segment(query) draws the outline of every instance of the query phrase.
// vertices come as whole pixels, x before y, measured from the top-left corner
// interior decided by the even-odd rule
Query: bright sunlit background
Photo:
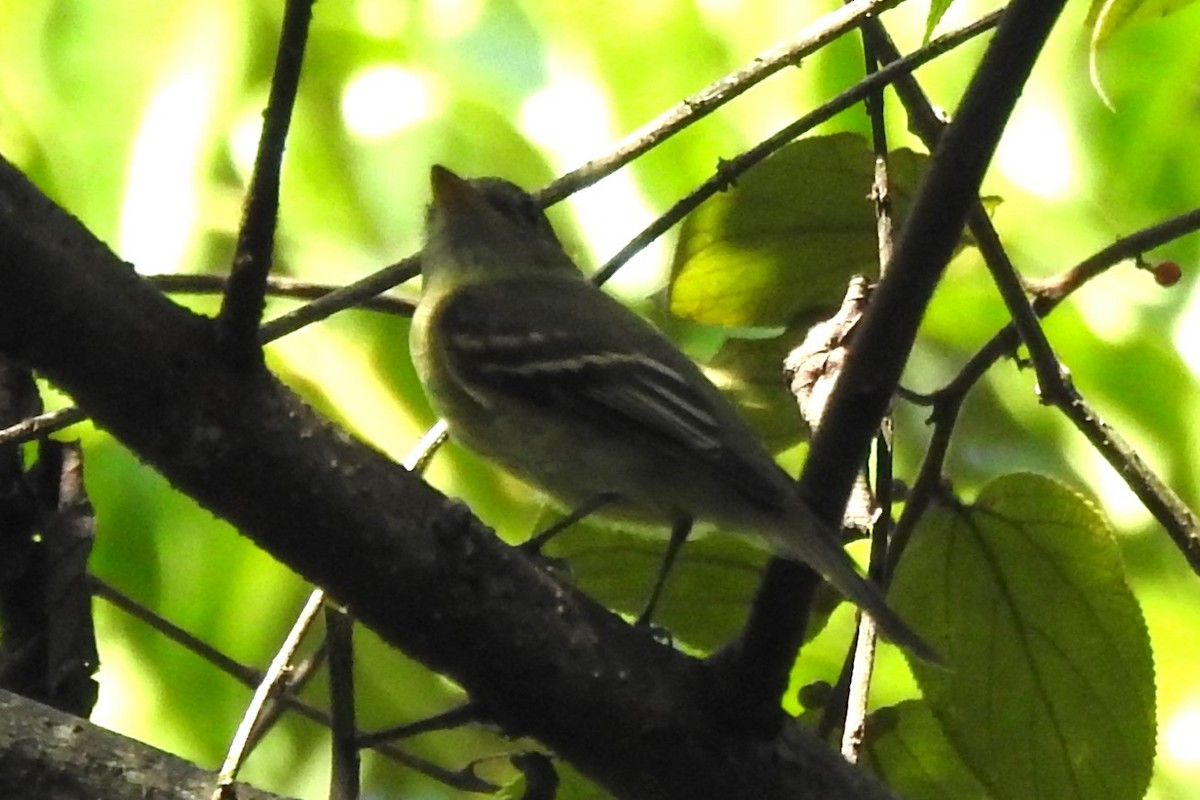
[[[620,137],[840,4],[835,1],[655,0],[587,5],[538,0],[325,0],[318,2],[284,172],[278,273],[317,281],[347,283],[413,252],[419,246],[430,164],[442,163],[465,174],[500,174],[532,189],[604,152]],[[0,0],[0,151],[143,273],[226,271],[256,145],[281,15],[277,0],[41,0]],[[1200,61],[1198,8],[1120,35],[1100,57],[1097,70],[1115,110],[1107,109],[1089,82],[1083,5],[1071,3],[1002,141],[986,191],[1003,199],[993,216],[1017,264],[1030,275],[1052,275],[1127,233],[1200,204]],[[247,664],[265,665],[307,590],[299,580],[184,498],[104,434],[80,425],[100,531],[93,569],[107,580]],[[1117,528],[1157,652],[1160,743],[1153,799],[1200,797],[1200,684],[1195,681],[1195,631],[1200,630],[1200,582],[1113,471],[1056,417],[1037,405],[1031,377],[1003,363],[964,422],[964,442],[949,465],[964,495],[1001,470],[1032,469],[1059,475],[1100,499]],[[1081,389],[1194,508],[1200,507],[1200,293],[1195,292],[1200,236],[1146,255],[1183,264],[1184,281],[1168,290],[1126,264],[1084,289],[1051,319],[1047,329]],[[719,164],[854,82],[863,70],[860,44],[852,35],[791,69],[550,213],[578,260],[594,268]],[[217,766],[249,693],[209,665],[97,600],[102,665],[96,721],[211,767]],[[399,460],[432,420],[408,363],[406,321],[350,312],[271,345],[271,364],[318,407]],[[1002,307],[970,251],[951,266],[907,381],[916,389],[933,389],[1003,321]],[[358,667],[365,728],[394,724],[443,710],[457,699],[454,688],[360,631]],[[290,721],[252,759],[246,779],[283,794],[323,797],[327,771],[325,736],[314,726]],[[526,534],[538,507],[518,489],[467,455],[439,458],[429,480],[464,497],[506,536]],[[670,264],[671,236],[644,251],[612,284],[619,294],[649,310]],[[413,747],[423,757],[456,770],[479,752],[505,752],[510,742],[469,729],[422,740]],[[951,110],[981,50],[973,43],[919,73],[934,102]],[[393,797],[465,797],[379,760],[369,760],[366,783]],[[912,3],[883,17],[904,51],[919,46],[928,4]],[[959,0],[938,30],[950,30],[995,6]],[[868,132],[861,107],[819,129]],[[894,104],[890,112],[895,146],[916,146]],[[812,662],[822,670],[838,656],[834,643]],[[213,298],[187,297],[179,301],[210,312]],[[910,470],[919,452],[912,448],[900,460]],[[270,315],[291,306],[273,300]]]

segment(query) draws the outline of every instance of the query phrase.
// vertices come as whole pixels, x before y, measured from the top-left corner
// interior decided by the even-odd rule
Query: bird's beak
[[[440,165],[434,165],[431,169],[430,176],[432,195],[432,205],[435,210],[451,219],[460,219],[479,214],[487,205],[485,198],[466,180]]]

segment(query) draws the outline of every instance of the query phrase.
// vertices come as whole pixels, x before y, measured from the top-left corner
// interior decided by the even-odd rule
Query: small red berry
[[[1167,287],[1175,285],[1181,278],[1182,274],[1182,270],[1179,264],[1174,261],[1163,261],[1154,266],[1152,270],[1155,280],[1160,286]]]

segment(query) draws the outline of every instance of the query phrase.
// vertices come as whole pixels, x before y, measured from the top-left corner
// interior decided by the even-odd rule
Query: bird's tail
[[[921,637],[889,606],[883,593],[877,585],[861,575],[852,559],[809,509],[805,507],[803,517],[808,524],[798,530],[790,530],[786,542],[776,542],[785,546],[780,555],[791,560],[801,561],[821,573],[839,592],[869,615],[886,637],[913,655],[929,663],[941,664],[942,660],[934,649]]]

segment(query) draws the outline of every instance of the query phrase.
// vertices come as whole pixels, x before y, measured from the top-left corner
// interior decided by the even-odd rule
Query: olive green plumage
[[[410,333],[413,358],[431,400],[457,441],[540,487],[572,509],[606,494],[618,498],[601,509],[607,515],[666,525],[693,520],[715,523],[723,529],[762,536],[779,556],[808,564],[873,617],[888,637],[922,657],[932,657],[928,646],[890,609],[878,588],[861,576],[832,531],[815,517],[786,473],[771,458],[742,419],[693,362],[646,321],[588,282],[565,252],[533,199],[514,185],[494,179],[467,181],[435,166],[426,245],[422,255],[423,289]]]

